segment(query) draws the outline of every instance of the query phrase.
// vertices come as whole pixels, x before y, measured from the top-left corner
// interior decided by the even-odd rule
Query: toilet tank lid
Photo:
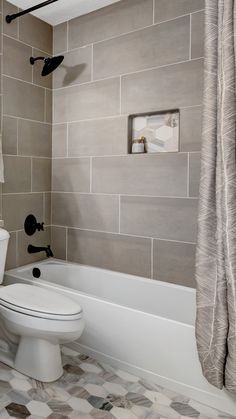
[[[10,234],[4,229],[0,228],[0,241],[5,240],[10,238]]]

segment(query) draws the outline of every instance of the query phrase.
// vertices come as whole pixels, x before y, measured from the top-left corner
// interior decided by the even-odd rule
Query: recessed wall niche
[[[174,109],[172,110],[168,110],[130,115],[128,119],[128,152],[131,154],[141,153],[142,151],[137,151],[143,149],[144,153],[152,154],[150,153],[171,152],[179,152],[179,136],[180,114],[178,109]]]

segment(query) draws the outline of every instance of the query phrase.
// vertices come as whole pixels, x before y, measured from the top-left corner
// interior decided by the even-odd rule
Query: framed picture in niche
[[[179,136],[180,114],[178,109],[164,111],[138,114],[129,116],[129,121],[128,125],[129,133],[128,132],[129,140],[129,153],[143,153],[141,152],[149,153],[172,152],[179,152]]]

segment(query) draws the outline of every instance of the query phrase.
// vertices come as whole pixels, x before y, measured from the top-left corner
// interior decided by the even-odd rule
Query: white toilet
[[[60,348],[60,344],[73,341],[79,338],[83,331],[84,327],[84,321],[82,317],[82,308],[73,300],[54,291],[46,290],[38,286],[17,283],[12,285],[0,287],[0,324],[7,341],[11,342],[11,347],[14,347],[13,353],[0,351],[0,361],[12,367],[22,373],[40,381],[49,382],[57,380],[63,373]],[[2,283],[4,274],[6,255],[9,238],[9,234],[6,230],[0,229],[0,283]]]

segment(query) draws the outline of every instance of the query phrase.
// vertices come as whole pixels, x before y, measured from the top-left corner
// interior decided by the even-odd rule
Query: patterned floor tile
[[[233,419],[233,417],[193,401],[185,396],[164,388],[154,383],[150,383],[127,372],[115,368],[110,365],[101,363],[86,355],[77,353],[69,348],[63,346],[62,351],[64,373],[60,379],[53,383],[42,383],[25,376],[7,366],[0,364],[0,419],[90,419],[227,419]]]

